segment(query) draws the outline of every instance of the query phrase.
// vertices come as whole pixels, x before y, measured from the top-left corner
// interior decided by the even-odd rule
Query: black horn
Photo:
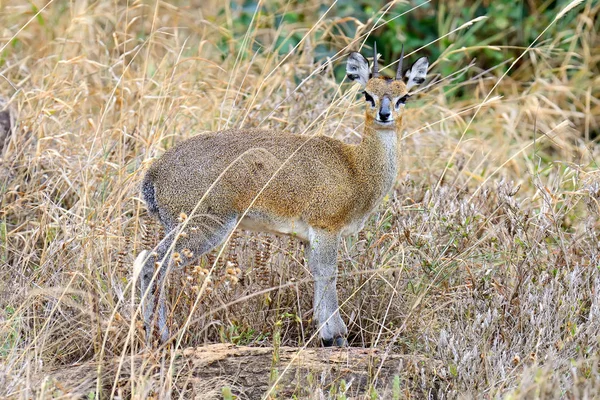
[[[374,50],[373,65],[372,76],[373,78],[377,78],[379,75],[378,67],[377,52],[376,41],[374,44]]]
[[[396,80],[398,80],[402,79],[403,57],[404,59],[404,47],[402,44],[401,54],[399,60],[397,69]]]

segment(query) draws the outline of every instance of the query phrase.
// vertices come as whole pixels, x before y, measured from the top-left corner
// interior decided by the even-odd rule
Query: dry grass
[[[17,115],[17,127],[0,158],[0,397],[69,397],[68,389],[41,383],[49,371],[79,362],[92,392],[101,370],[85,363],[139,354],[143,337],[136,305],[131,265],[138,252],[156,241],[157,229],[147,218],[138,194],[139,179],[149,163],[173,144],[198,133],[230,127],[257,126],[311,134],[321,133],[355,143],[360,138],[362,105],[349,85],[335,80],[334,71],[350,48],[357,49],[362,39],[340,36],[335,15],[318,18],[318,0],[295,5],[282,3],[281,11],[303,7],[309,20],[286,27],[307,37],[298,48],[285,55],[274,50],[273,16],[259,14],[245,33],[235,29],[235,10],[216,11],[220,2],[174,2],[62,1],[0,2],[0,91]],[[467,72],[469,80],[456,85],[450,78],[428,88],[410,103],[403,152],[403,171],[396,189],[359,236],[347,239],[340,257],[339,292],[351,346],[377,347],[384,352],[411,355],[442,365],[439,382],[412,367],[401,373],[401,381],[420,382],[413,396],[541,398],[592,398],[600,396],[600,205],[600,186],[598,132],[600,125],[600,42],[597,29],[600,5],[589,0],[570,12],[578,14],[567,27],[550,30],[501,81],[496,71],[480,71],[475,63]],[[182,336],[182,347],[222,342],[270,347],[276,330],[283,346],[317,346],[311,316],[311,285],[301,246],[295,240],[240,232],[228,245],[207,293],[199,291],[212,255],[197,268],[173,274],[171,282],[172,325],[182,327],[198,294],[202,298]],[[160,375],[150,387],[148,375],[132,375],[123,394],[138,398],[154,393],[170,394],[180,378]],[[316,61],[313,48],[332,42],[340,57]],[[460,100],[452,94],[459,90],[471,94]],[[358,31],[368,35],[375,19]],[[106,397],[115,383],[103,381]],[[432,65],[432,74],[445,61],[443,57]],[[373,387],[382,378],[373,373]]]

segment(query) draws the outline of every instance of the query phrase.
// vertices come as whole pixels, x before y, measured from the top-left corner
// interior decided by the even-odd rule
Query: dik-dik
[[[346,69],[348,78],[363,85],[366,104],[363,139],[360,144],[352,145],[324,136],[311,137],[274,131],[251,129],[232,129],[214,133],[198,135],[177,145],[168,151],[150,167],[143,181],[142,194],[150,213],[159,218],[167,233],[153,253],[143,252],[138,256],[138,264],[143,264],[141,274],[142,304],[146,331],[149,340],[156,320],[162,342],[168,340],[167,309],[163,285],[166,273],[172,265],[184,266],[223,243],[235,228],[295,236],[306,244],[306,258],[314,280],[314,314],[318,322],[320,335],[325,346],[345,346],[347,329],[340,315],[336,287],[338,248],[343,237],[358,233],[370,215],[392,188],[398,172],[399,137],[403,123],[405,103],[410,96],[409,89],[424,81],[429,63],[426,57],[419,58],[403,75],[401,55],[395,80],[379,76],[376,52],[371,74],[368,61],[356,51],[349,55]]]

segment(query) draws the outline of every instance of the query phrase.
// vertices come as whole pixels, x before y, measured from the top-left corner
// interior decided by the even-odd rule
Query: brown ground
[[[192,398],[221,398],[223,388],[231,388],[233,393],[240,398],[257,399],[269,394],[273,397],[288,398],[294,394],[309,397],[325,392],[332,394],[340,386],[350,398],[366,396],[373,385],[383,399],[395,392],[409,391],[414,395],[440,390],[447,378],[438,374],[440,364],[427,359],[395,354],[387,354],[383,351],[358,348],[307,348],[281,347],[277,352],[273,347],[258,348],[225,344],[216,344],[195,348],[189,348],[176,352],[172,375],[178,376],[173,392]],[[168,368],[170,357],[155,358],[152,353],[112,360],[102,365],[103,395],[108,395],[116,381],[116,390],[120,397],[130,394],[132,373],[147,376],[143,388],[137,388],[139,394],[144,393],[143,397],[160,395],[158,384]],[[99,363],[89,362],[57,370],[37,380],[45,392],[54,395],[85,396],[96,389],[97,382],[95,378]],[[423,378],[421,382],[403,380],[406,370],[419,371]],[[214,396],[206,395],[214,392]]]

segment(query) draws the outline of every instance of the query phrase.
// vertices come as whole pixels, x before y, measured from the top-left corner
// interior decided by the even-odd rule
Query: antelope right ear
[[[364,56],[357,52],[352,52],[349,56],[347,61],[346,70],[347,76],[350,80],[359,82],[363,86],[365,86],[370,77],[369,66],[368,62]]]
[[[421,57],[412,65],[410,69],[406,71],[405,76],[405,82],[408,90],[409,89],[424,82],[426,77],[427,71],[429,64],[427,57]]]

